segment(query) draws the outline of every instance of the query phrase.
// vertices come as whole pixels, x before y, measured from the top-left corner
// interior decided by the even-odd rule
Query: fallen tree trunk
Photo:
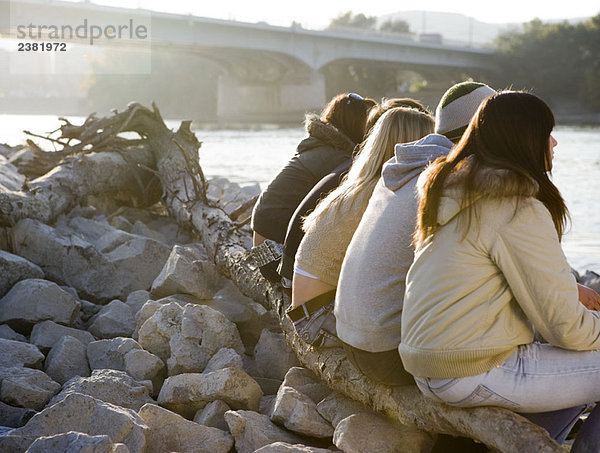
[[[283,313],[289,301],[281,287],[267,282],[247,258],[247,250],[251,243],[250,234],[242,228],[243,223],[236,223],[219,207],[210,205],[206,197],[206,186],[198,160],[199,142],[189,128],[189,122],[184,122],[176,133],[167,129],[156,107],[153,111],[137,106],[130,106],[126,129],[140,133],[151,152],[150,158],[155,164],[152,168],[162,184],[164,202],[176,220],[187,227],[192,227],[199,233],[202,243],[213,258],[220,272],[232,280],[243,293],[279,314],[283,331],[301,363],[322,378],[331,388],[344,394],[405,425],[412,425],[429,432],[471,437],[502,452],[557,452],[562,450],[543,429],[534,425],[522,417],[510,411],[498,408],[457,409],[424,398],[415,386],[395,388],[375,384],[357,371],[347,359],[341,349],[319,349],[309,346],[296,336],[292,325]],[[20,215],[13,210],[0,221],[11,222]],[[29,212],[33,209],[35,194],[22,196],[29,197]],[[69,128],[69,135],[76,136],[75,131],[89,131],[83,127],[79,129]],[[55,208],[45,215],[55,215],[60,210]],[[74,161],[73,166],[80,165],[75,163],[88,157],[81,156]],[[37,191],[52,192],[47,185]],[[51,173],[41,178],[53,178]],[[115,124],[107,120],[101,124]],[[5,211],[0,199],[0,210]],[[38,179],[31,183],[41,184]],[[52,204],[49,198],[45,204]],[[61,187],[69,186],[61,182]]]

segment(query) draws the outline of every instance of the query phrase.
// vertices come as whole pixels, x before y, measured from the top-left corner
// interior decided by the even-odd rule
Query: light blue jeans
[[[552,411],[600,401],[600,351],[581,352],[561,349],[545,343],[532,343],[520,347],[501,365],[483,374],[461,378],[447,379],[415,378],[417,385],[426,396],[456,407],[499,406],[518,412],[528,413]]]
[[[521,413],[535,423],[547,429],[558,442],[562,443],[581,412],[590,404],[600,400],[600,351],[589,351],[583,352],[560,349],[545,343],[532,343],[522,346],[501,365],[483,374],[462,378],[447,379],[415,378],[418,387],[425,396],[458,407],[499,406]],[[600,413],[598,405],[585,423],[571,452],[592,452],[600,451]]]

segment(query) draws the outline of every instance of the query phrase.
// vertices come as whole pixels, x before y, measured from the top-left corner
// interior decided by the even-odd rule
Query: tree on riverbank
[[[556,24],[544,23],[536,19],[524,25],[521,31],[503,33],[495,43],[504,82],[516,89],[531,89],[558,107],[562,104],[575,104],[592,109],[600,109],[600,14],[588,20],[577,24],[562,23]]]

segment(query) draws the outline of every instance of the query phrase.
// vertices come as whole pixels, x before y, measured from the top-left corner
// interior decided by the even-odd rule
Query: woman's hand
[[[578,297],[580,302],[587,308],[591,310],[596,310],[600,311],[600,295],[590,288],[580,284],[578,284]]]

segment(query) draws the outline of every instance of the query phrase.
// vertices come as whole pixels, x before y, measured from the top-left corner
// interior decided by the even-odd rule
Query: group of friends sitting
[[[457,407],[497,406],[516,411],[546,429],[558,443],[563,443],[576,421],[600,399],[600,311],[600,295],[577,283],[560,245],[569,215],[564,200],[550,178],[556,141],[552,134],[555,125],[553,113],[544,101],[529,92],[497,91],[480,82],[462,82],[446,90],[433,115],[416,99],[394,98],[379,103],[351,92],[335,96],[319,115],[306,116],[307,137],[300,143],[294,156],[262,193],[253,210],[254,247],[251,252],[264,277],[290,289],[292,303],[287,312],[301,338],[317,347],[343,347],[352,363],[371,380],[386,385],[416,385],[426,397]],[[600,410],[593,409],[580,429],[571,452],[600,451]]]

